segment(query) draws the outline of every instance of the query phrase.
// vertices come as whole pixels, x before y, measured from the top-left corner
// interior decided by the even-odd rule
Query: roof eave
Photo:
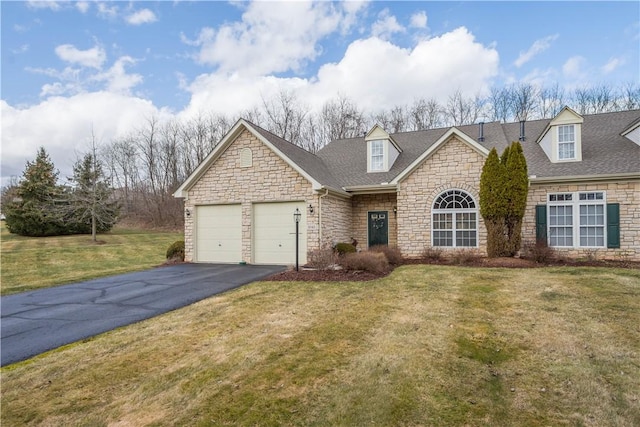
[[[530,184],[541,184],[564,183],[587,182],[620,181],[618,180],[640,180],[640,172],[633,172],[631,173],[603,174],[601,175],[579,175],[565,176],[543,177],[537,177],[533,175],[529,177]]]
[[[349,192],[352,195],[375,194],[393,193],[397,192],[397,184],[386,183],[388,184],[380,184],[368,185],[354,186],[344,187],[345,191]]]

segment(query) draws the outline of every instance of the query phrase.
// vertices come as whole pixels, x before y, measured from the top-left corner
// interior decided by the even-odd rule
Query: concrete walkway
[[[173,266],[161,267],[150,270],[97,279],[89,281],[0,297],[1,325],[0,353],[1,366],[27,359],[43,352],[123,326],[159,315],[268,276],[286,268],[281,266],[190,264],[180,264]]]

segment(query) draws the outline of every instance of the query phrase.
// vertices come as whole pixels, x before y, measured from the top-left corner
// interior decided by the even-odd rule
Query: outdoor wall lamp
[[[313,214],[314,213],[314,209],[312,205],[313,204],[309,204],[308,209],[310,214]]]
[[[186,208],[185,212],[186,216],[186,217],[190,217],[191,216],[191,212],[189,208]]]
[[[393,210],[394,215],[397,215],[397,207],[395,206],[394,205]]]

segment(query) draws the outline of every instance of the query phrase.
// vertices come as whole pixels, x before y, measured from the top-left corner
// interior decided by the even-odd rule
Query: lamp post
[[[296,226],[296,230],[295,234],[296,238],[295,250],[296,264],[296,271],[299,271],[299,223],[302,215],[298,208],[297,207],[294,213],[294,218]]]

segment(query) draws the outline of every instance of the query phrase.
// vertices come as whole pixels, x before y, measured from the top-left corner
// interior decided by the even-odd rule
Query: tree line
[[[295,93],[283,90],[272,98],[262,100],[261,104],[232,117],[224,114],[204,112],[187,119],[161,120],[157,117],[149,117],[125,136],[103,143],[96,154],[120,205],[120,216],[130,221],[154,227],[180,228],[183,222],[182,200],[173,198],[172,194],[185,179],[214,148],[239,117],[243,118],[311,152],[316,152],[331,140],[363,136],[376,122],[391,133],[422,130],[492,121],[507,122],[554,117],[566,105],[583,115],[640,108],[640,85],[633,83],[618,87],[602,85],[566,90],[557,85],[542,87],[527,83],[516,83],[508,86],[491,88],[486,96],[468,96],[456,90],[443,102],[430,98],[417,98],[412,103],[379,110],[365,110],[354,100],[340,94],[328,101],[318,110],[313,110]]]

